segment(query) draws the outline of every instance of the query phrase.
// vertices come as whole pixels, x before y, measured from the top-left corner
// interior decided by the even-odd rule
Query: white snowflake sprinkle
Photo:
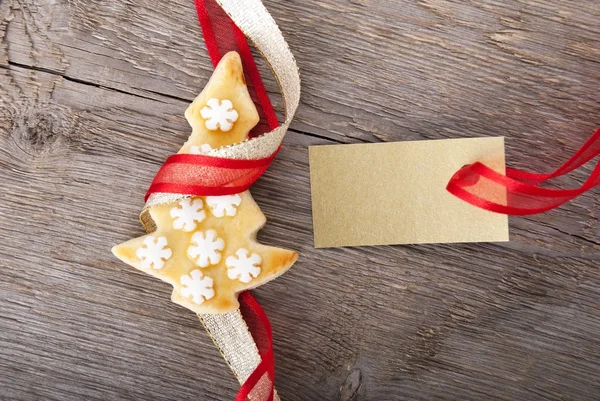
[[[228,268],[227,274],[229,278],[233,280],[236,279],[244,283],[248,283],[259,275],[261,271],[260,265],[263,261],[259,254],[253,253],[249,256],[249,251],[243,248],[239,248],[236,252],[237,259],[235,256],[229,256],[225,262]]]
[[[204,144],[200,146],[191,146],[189,150],[189,153],[192,154],[205,154],[211,150],[213,150],[212,146],[209,144]]]
[[[217,217],[231,216],[235,216],[237,212],[237,208],[241,203],[241,197],[237,194],[233,195],[217,196],[208,196],[205,198],[207,204],[210,208],[213,215]]]
[[[197,198],[183,198],[178,202],[178,206],[173,207],[170,211],[170,215],[173,219],[173,229],[182,230],[186,232],[191,232],[196,228],[197,222],[201,222],[205,219],[206,215],[205,211],[203,210],[203,203],[201,199]]]
[[[204,277],[199,269],[194,270],[188,275],[181,276],[180,281],[182,287],[180,292],[185,297],[191,297],[194,303],[199,305],[208,300],[214,297],[215,293],[213,286],[213,280],[209,277]]]
[[[219,129],[224,132],[228,131],[233,127],[233,123],[238,119],[238,114],[230,100],[225,99],[221,101],[215,98],[211,98],[207,101],[207,105],[200,111],[201,116],[206,120],[205,123],[206,128],[212,131]]]
[[[167,238],[162,236],[155,239],[155,236],[147,236],[143,242],[143,246],[136,250],[136,255],[141,261],[141,268],[148,269],[152,268],[157,270],[162,268],[167,260],[172,256],[172,252],[170,248],[167,247]]]
[[[215,230],[208,230],[204,232],[200,231],[193,234],[191,241],[192,243],[188,248],[188,256],[200,267],[205,267],[219,263],[221,259],[221,252],[224,248],[225,244],[223,239],[217,237],[217,234]]]

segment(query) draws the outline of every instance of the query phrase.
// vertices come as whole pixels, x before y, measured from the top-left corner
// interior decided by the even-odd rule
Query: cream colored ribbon
[[[285,112],[285,121],[277,128],[261,136],[233,145],[213,150],[206,154],[231,159],[260,159],[272,155],[279,147],[298,107],[300,96],[300,77],[295,60],[278,26],[260,0],[215,0],[223,9],[262,55],[273,72],[283,96]],[[239,310],[229,313],[212,315],[204,314],[198,316],[239,382],[242,385],[262,360],[249,330]],[[155,230],[155,225],[147,212],[150,207],[177,201],[187,195],[164,193],[157,193],[150,196],[140,217],[143,225],[149,233]],[[253,401],[266,401],[269,395],[270,379],[266,373],[257,384],[248,397]],[[274,401],[280,401],[275,391]]]

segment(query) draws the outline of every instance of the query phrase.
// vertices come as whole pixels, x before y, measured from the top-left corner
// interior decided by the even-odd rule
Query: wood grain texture
[[[258,237],[262,242],[298,250],[302,257],[288,274],[256,291],[274,326],[278,389],[284,401],[361,400],[600,400],[600,192],[592,192],[555,211],[538,216],[511,219],[511,242],[498,244],[431,245],[319,249],[313,248],[307,145],[505,135],[508,161],[513,166],[548,171],[581,145],[600,122],[600,27],[600,6],[596,0],[352,0],[265,1],[298,59],[303,79],[303,101],[279,157],[251,192],[270,221]],[[170,287],[120,263],[110,253],[111,246],[143,233],[137,219],[144,192],[161,162],[180,147],[190,131],[182,113],[211,73],[191,1],[110,0],[0,0],[0,224],[3,239],[0,243],[0,400],[232,400],[238,386],[194,315],[169,301]],[[582,181],[590,167],[560,182],[566,187]],[[281,104],[272,78],[265,81],[277,107]]]

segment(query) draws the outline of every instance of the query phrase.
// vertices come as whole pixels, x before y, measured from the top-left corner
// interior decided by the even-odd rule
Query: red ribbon
[[[580,187],[572,189],[554,189],[544,188],[540,186],[550,180],[567,174],[579,168],[600,154],[600,129],[598,129],[578,151],[566,162],[551,174],[542,174],[532,173],[510,168],[506,168],[506,176],[479,162],[463,167],[451,178],[447,186],[448,191],[459,198],[473,205],[493,212],[512,215],[527,215],[545,212],[555,208],[575,198],[600,184],[600,163],[597,163],[589,177]]]
[[[153,193],[161,192],[202,196],[212,196],[231,195],[243,192],[250,188],[255,181],[264,173],[278,152],[278,150],[270,156],[262,159],[229,159],[204,155],[190,154],[176,154],[169,157],[161,167],[154,179],[145,196],[145,201]]]
[[[245,401],[262,377],[267,373],[269,380],[269,395],[267,401],[273,401],[274,395],[274,378],[275,374],[274,355],[272,345],[272,329],[268,317],[258,302],[248,290],[239,295],[240,309],[243,317],[251,332],[262,359],[257,367],[248,378],[241,387],[236,397],[236,401]]]

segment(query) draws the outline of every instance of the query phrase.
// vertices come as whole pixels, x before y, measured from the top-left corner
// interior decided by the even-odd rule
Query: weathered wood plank
[[[270,221],[260,235],[261,241],[300,250],[302,258],[288,274],[256,292],[273,322],[278,369],[277,386],[284,400],[504,399],[551,400],[596,400],[600,391],[600,301],[598,191],[546,215],[511,220],[512,242],[506,243],[313,249],[306,146],[317,144],[507,135],[509,162],[542,170],[559,164],[564,154],[575,150],[599,123],[598,20],[600,8],[594,0],[574,2],[523,0],[330,1],[288,2],[265,0],[289,41],[303,73],[303,101],[283,151],[252,193]],[[0,265],[0,400],[233,399],[238,386],[193,315],[169,302],[169,287],[122,265],[109,254],[110,246],[143,232],[136,219],[144,191],[162,160],[179,147],[189,131],[182,112],[208,78],[211,68],[204,51],[191,1],[171,1],[161,5],[145,0],[98,2],[79,1],[5,0],[0,2],[0,164],[2,171]],[[572,186],[585,176],[581,172],[563,182]],[[266,80],[271,93],[277,92],[273,80]]]

